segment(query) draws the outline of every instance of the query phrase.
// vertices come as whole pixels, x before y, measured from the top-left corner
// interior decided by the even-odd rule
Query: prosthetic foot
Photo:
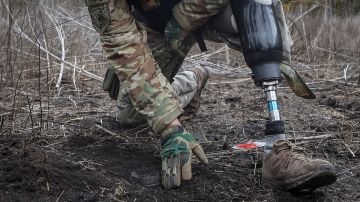
[[[231,3],[240,38],[241,46],[247,65],[251,68],[253,77],[255,84],[263,89],[266,94],[270,120],[266,125],[266,144],[264,148],[263,175],[264,179],[276,188],[280,188],[287,191],[296,192],[304,190],[313,190],[319,187],[328,185],[336,181],[336,176],[332,164],[324,160],[312,160],[294,152],[292,144],[286,140],[284,123],[281,119],[277,99],[276,91],[278,83],[281,82],[280,64],[282,59],[282,44],[280,32],[277,20],[274,15],[272,0],[241,0],[243,1],[232,0]]]
[[[337,178],[334,172],[334,168],[332,164],[324,160],[316,159],[313,160],[306,157],[293,151],[293,146],[290,142],[286,140],[285,133],[284,122],[281,120],[276,95],[276,89],[277,81],[273,81],[271,82],[263,82],[262,86],[265,92],[267,99],[270,120],[268,124],[266,124],[266,144],[264,148],[265,156],[263,160],[263,178],[266,183],[278,189],[291,192],[298,193],[302,192],[307,193],[311,192],[317,188],[331,184],[335,182]]]
[[[283,140],[279,140],[274,143],[272,151],[265,157],[263,164],[262,173],[264,181],[276,188],[286,191],[295,192],[310,192],[319,187],[325,186],[334,183],[337,179],[335,174],[333,165],[324,160],[316,159],[310,159],[293,151],[293,146],[289,141]]]

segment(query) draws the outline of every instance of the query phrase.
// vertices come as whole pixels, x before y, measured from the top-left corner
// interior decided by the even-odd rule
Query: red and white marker
[[[255,141],[249,141],[245,143],[238,144],[232,147],[232,149],[239,150],[245,150],[245,151],[259,148],[264,147],[266,143],[265,142]]]

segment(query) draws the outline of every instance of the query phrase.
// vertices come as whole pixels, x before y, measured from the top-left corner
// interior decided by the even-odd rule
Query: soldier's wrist
[[[173,134],[181,132],[185,132],[185,128],[183,126],[179,125],[173,125],[175,126],[170,126],[165,128],[160,134],[163,141]]]

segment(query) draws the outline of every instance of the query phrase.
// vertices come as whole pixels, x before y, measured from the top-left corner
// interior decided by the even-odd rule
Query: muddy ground
[[[274,191],[261,182],[261,151],[235,152],[230,149],[231,145],[254,139],[262,139],[267,116],[264,94],[245,76],[238,74],[213,75],[203,92],[203,99],[200,111],[193,119],[184,122],[185,127],[195,134],[210,159],[210,164],[206,166],[195,160],[193,168],[193,180],[180,188],[168,191],[164,189],[158,184],[149,188],[131,179],[131,172],[140,168],[156,171],[160,170],[159,146],[160,142],[147,125],[140,125],[134,128],[125,128],[118,125],[114,118],[115,105],[100,88],[100,83],[81,77],[76,91],[70,79],[64,78],[61,94],[47,97],[44,91],[42,99],[43,112],[39,110],[39,98],[26,95],[26,90],[17,92],[18,103],[14,109],[17,113],[16,122],[11,123],[13,88],[2,89],[1,103],[0,170],[0,201],[360,201],[360,91],[358,86],[335,81],[319,80],[310,84],[318,98],[314,100],[306,100],[296,97],[284,83],[280,88],[279,98],[288,136],[297,144],[296,150],[303,153],[309,157],[326,159],[334,164],[339,178],[335,184],[318,190],[310,196],[296,197],[286,193]],[[313,80],[312,74],[304,75],[306,80]],[[306,137],[321,136],[326,135],[321,138],[302,139]],[[42,117],[42,127],[36,122]]]

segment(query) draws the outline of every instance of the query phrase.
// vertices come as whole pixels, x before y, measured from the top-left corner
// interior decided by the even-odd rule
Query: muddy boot
[[[332,164],[324,160],[315,159],[313,160],[294,152],[292,144],[288,141],[284,140],[280,140],[275,143],[271,152],[265,158],[263,163],[262,174],[264,181],[274,187],[274,188],[296,193],[301,192],[309,192],[314,190],[319,187],[329,185],[335,182],[337,178]]]
[[[197,90],[193,98],[192,99],[187,106],[183,109],[184,111],[181,117],[182,120],[187,120],[192,118],[198,111],[200,107],[201,92],[204,87],[206,83],[209,78],[209,73],[207,69],[205,68],[195,67],[190,70],[191,71],[193,71],[196,76],[197,82]]]

